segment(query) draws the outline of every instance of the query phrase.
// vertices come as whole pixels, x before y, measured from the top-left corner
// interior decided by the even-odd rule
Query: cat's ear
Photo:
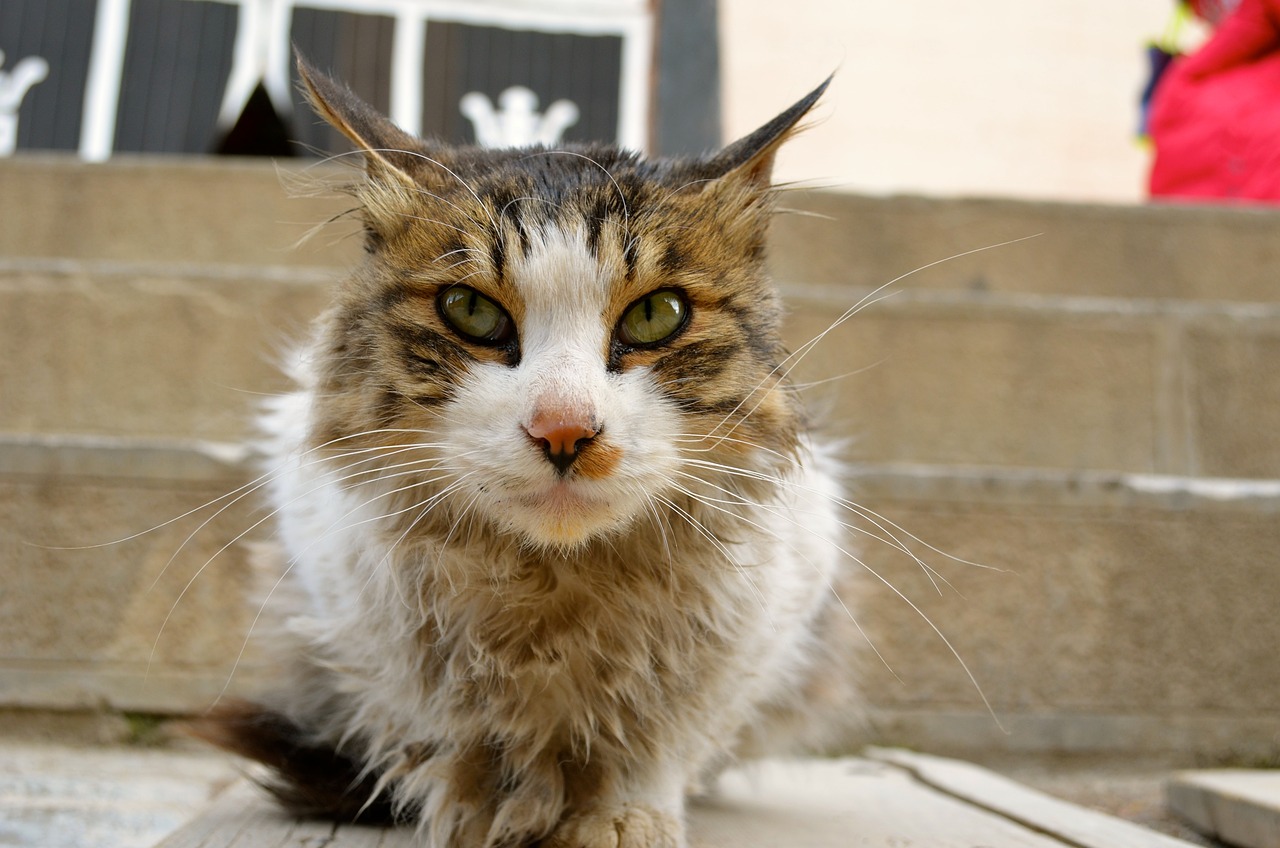
[[[797,125],[814,106],[831,83],[833,76],[829,77],[810,93],[773,119],[750,134],[730,144],[713,157],[708,164],[714,179],[729,178],[742,181],[757,189],[767,189],[771,185],[773,165],[778,149],[797,132]]]
[[[347,87],[326,75],[297,54],[296,62],[304,93],[315,111],[351,141],[365,156],[370,176],[378,175],[389,176],[412,185],[412,160],[422,143],[398,127]]]

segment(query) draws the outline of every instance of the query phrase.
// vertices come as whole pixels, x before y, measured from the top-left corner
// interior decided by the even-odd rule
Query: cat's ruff
[[[607,146],[487,152],[411,139],[345,89],[303,64],[302,76],[317,110],[363,150],[368,170],[356,187],[370,245],[366,259],[339,291],[298,362],[298,391],[275,401],[266,417],[280,545],[270,609],[281,613],[281,634],[273,641],[288,675],[258,703],[223,706],[202,726],[206,736],[275,767],[277,795],[292,809],[309,814],[413,819],[428,846],[683,847],[683,798],[730,758],[821,743],[853,714],[848,579],[831,458],[806,435],[803,410],[785,381],[777,296],[762,268],[774,153],[816,101],[826,84],[758,131],[704,160],[645,160]]]

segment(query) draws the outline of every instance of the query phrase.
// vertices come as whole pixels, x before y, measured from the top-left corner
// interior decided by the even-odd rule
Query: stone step
[[[248,451],[236,444],[146,441],[96,437],[0,436],[0,585],[0,706],[13,708],[184,713],[202,710],[223,692],[240,693],[256,681],[255,651],[247,639],[255,613],[248,560],[253,540],[266,536],[253,527],[263,514],[258,500],[235,497],[252,477]]]
[[[782,206],[799,212],[776,221],[771,260],[779,277],[799,282],[875,288],[905,274],[915,288],[1104,297],[1276,302],[1273,268],[1280,264],[1280,211],[1256,208],[1091,205],[987,199],[935,199],[916,197],[862,197],[838,191],[784,192]],[[351,167],[205,158],[117,157],[105,164],[85,164],[68,157],[28,155],[0,161],[0,193],[19,202],[0,204],[0,257],[347,267],[360,253],[354,221],[336,222],[295,251],[294,243],[317,225],[351,210],[352,201],[333,189],[359,173]],[[992,246],[1017,239],[1028,239],[999,248]]]
[[[782,205],[799,213],[779,218],[773,232],[772,259],[780,277],[797,281],[874,288],[909,274],[903,281],[915,288],[1116,298],[1276,302],[1280,292],[1274,284],[1274,270],[1280,263],[1280,211],[1273,208],[1176,205],[1123,206],[960,198],[866,197],[831,191],[798,191],[784,195]]]
[[[1005,848],[1188,848],[1191,843],[1033,791],[971,764],[886,750],[866,759],[814,760],[768,760],[727,770],[704,796],[690,801],[686,814],[690,848],[761,848],[784,845],[796,848],[840,848],[852,844],[874,848],[914,845],[956,848],[978,845]],[[422,842],[411,827],[385,829],[297,820],[275,808],[261,790],[244,781],[230,788],[192,821],[160,843],[156,848],[231,848],[243,845],[324,845],[330,848],[409,848]]]
[[[852,455],[864,461],[1114,470],[1214,477],[1280,477],[1280,368],[1280,305],[1117,299],[904,289],[861,310],[807,353],[805,348],[851,306],[878,296],[856,286],[783,283],[791,313],[786,337],[800,357],[794,373],[819,421],[837,437],[853,439]],[[286,267],[0,259],[0,432],[227,440],[244,439],[258,397],[286,387],[276,364],[328,301],[337,271]]]
[[[883,519],[850,507],[851,543],[868,570],[855,605],[859,622],[884,661],[868,653],[863,674],[874,734],[885,742],[962,755],[975,752],[1164,753],[1210,757],[1275,755],[1280,679],[1267,672],[1280,654],[1280,625],[1270,600],[1280,596],[1280,571],[1273,567],[1273,551],[1280,549],[1280,482],[1047,470],[870,465],[850,469],[852,497]],[[249,601],[251,541],[267,536],[259,503],[251,497],[231,502],[255,477],[248,454],[236,447],[196,442],[10,437],[0,441],[0,525],[17,530],[0,536],[0,706],[176,712],[198,711],[224,691],[244,692],[263,680],[254,625],[259,605]],[[71,590],[77,595],[75,617],[66,615]]]
[[[1280,848],[1280,771],[1251,769],[1221,769],[1183,772],[1175,775],[1167,784],[1166,793],[1169,809],[1207,836],[1241,848]]]
[[[50,259],[319,266],[346,266],[360,254],[359,239],[345,237],[359,228],[353,223],[334,225],[300,251],[294,245],[316,226],[352,208],[351,199],[324,187],[350,180],[359,173],[354,168],[273,164],[261,159],[137,156],[115,156],[109,163],[89,164],[68,156],[37,154],[17,156],[0,161],[0,196],[21,201],[0,204],[0,256]],[[298,198],[318,192],[325,196]]]

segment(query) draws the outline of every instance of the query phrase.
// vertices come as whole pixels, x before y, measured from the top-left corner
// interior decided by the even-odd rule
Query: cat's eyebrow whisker
[[[471,247],[461,247],[446,252],[434,258],[432,262],[438,262],[444,259],[459,253],[474,254],[483,256],[483,252]],[[457,266],[453,264],[450,269]]]
[[[502,208],[499,212],[499,217],[504,218],[507,212],[513,205],[523,202],[539,202],[549,206],[553,207],[558,211],[562,211],[566,208],[564,204],[557,203],[548,198],[531,195],[523,195],[509,200]]]
[[[407,219],[431,224],[455,231],[464,235],[469,235],[470,231],[452,224],[437,220],[405,212],[400,212],[400,217]]]
[[[696,186],[714,183],[716,180],[712,178],[701,178],[686,182],[670,190],[667,196],[670,197],[682,192],[686,189]]]
[[[456,204],[444,197],[419,186],[415,186],[413,190],[418,194],[429,197],[448,206],[457,212],[469,221],[478,225],[483,224],[462,207]]]
[[[824,330],[779,362],[747,396],[748,398],[763,387],[780,369],[784,369],[782,379],[786,378],[811,350],[828,335],[861,311],[895,293],[879,296],[884,290],[906,278],[936,266],[967,256],[1004,247],[1038,237],[1037,233],[956,253],[917,267],[894,278],[865,294]],[[715,430],[727,422],[740,408],[741,404],[724,417]],[[764,402],[762,398],[739,422],[747,418]]]
[[[471,185],[464,180],[457,173],[441,162],[419,151],[391,148],[373,149],[371,152],[392,153],[411,156],[422,160],[438,168],[453,177],[455,181],[470,193],[489,218],[490,225],[496,228],[497,223],[489,212],[487,207],[479,195]]]
[[[886,287],[897,281],[891,281],[863,297],[825,329],[807,341],[779,362],[744,396],[743,400],[721,419],[711,431],[711,435],[732,419],[747,402],[751,398],[758,392],[764,391],[759,400],[730,427],[726,435],[731,434],[758,409],[770,392],[778,388],[805,357],[812,350],[829,334],[864,309],[891,297],[895,296],[899,292],[891,292],[877,297],[873,297]]]
[[[799,217],[811,218],[834,222],[841,220],[835,216],[825,214],[814,211],[797,208],[779,207],[775,207],[775,214],[780,214],[793,215]]]
[[[523,158],[532,158],[536,156],[557,155],[565,155],[583,159],[598,168],[611,182],[617,194],[624,213],[624,223],[623,230],[625,235],[630,235],[630,211],[628,207],[625,194],[613,174],[598,161],[591,157],[576,151],[560,149],[555,150],[535,151]]]

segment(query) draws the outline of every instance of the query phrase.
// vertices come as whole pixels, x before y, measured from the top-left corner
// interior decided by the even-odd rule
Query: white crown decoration
[[[520,147],[533,145],[554,146],[559,143],[564,132],[578,120],[580,113],[578,106],[570,100],[558,100],[549,105],[544,115],[537,112],[538,98],[534,92],[524,86],[512,86],[497,96],[502,110],[496,110],[488,97],[479,91],[464,94],[459,103],[460,112],[473,123],[478,146],[489,148]]]
[[[15,152],[17,142],[18,110],[23,99],[29,90],[47,77],[49,70],[48,62],[44,58],[37,56],[29,56],[16,64],[11,71],[0,70],[0,156],[10,156]],[[0,67],[4,62],[5,54],[0,50]]]

